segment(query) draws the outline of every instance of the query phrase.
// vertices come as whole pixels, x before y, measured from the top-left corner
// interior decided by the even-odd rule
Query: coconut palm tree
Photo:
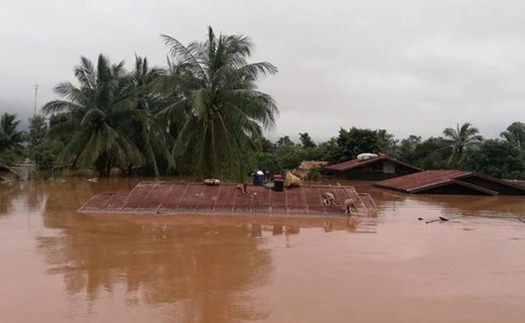
[[[222,176],[242,180],[247,171],[248,163],[254,152],[259,149],[262,130],[273,127],[278,110],[273,97],[257,90],[256,81],[263,77],[277,72],[277,68],[268,62],[248,63],[252,48],[252,43],[247,37],[234,35],[215,35],[213,29],[209,26],[207,38],[204,42],[192,42],[187,47],[176,39],[166,35],[162,36],[169,49],[170,58],[169,73],[166,77],[164,88],[172,93],[172,103],[162,113],[171,117],[177,136],[173,154],[180,159],[185,152],[189,158],[184,160],[186,164],[194,165],[193,169],[199,177]]]
[[[101,175],[108,175],[112,166],[126,166],[130,164],[141,164],[145,161],[143,155],[129,136],[129,129],[124,128],[125,122],[131,116],[130,111],[135,105],[136,99],[132,90],[130,92],[129,80],[125,72],[123,62],[112,65],[106,57],[99,55],[96,67],[85,57],[81,57],[81,64],[75,68],[75,75],[79,84],[78,87],[69,82],[62,83],[55,87],[55,92],[62,98],[48,102],[43,108],[45,113],[68,112],[70,117],[64,122],[58,123],[50,129],[50,137],[67,133],[72,133],[72,138],[59,156],[59,161],[82,167],[90,167],[94,165]]]
[[[145,157],[147,170],[156,176],[160,176],[159,163],[164,163],[166,173],[172,165],[172,157],[169,149],[170,145],[170,138],[166,128],[166,124],[162,118],[156,117],[159,110],[166,104],[164,99],[158,93],[156,89],[160,76],[164,74],[164,70],[149,66],[147,59],[136,56],[134,68],[128,75],[129,89],[135,96],[135,100],[133,108],[129,112],[131,117],[124,120],[125,126],[128,130],[133,141]]]
[[[479,144],[483,141],[483,137],[479,133],[478,129],[467,122],[461,125],[457,124],[456,129],[450,127],[443,130],[444,138],[448,141],[452,151],[447,163],[450,165],[457,165],[462,159],[466,150]]]
[[[16,115],[14,114],[4,113],[0,119],[0,164],[6,164],[13,163],[17,159],[23,157],[24,153],[24,149],[22,145],[24,138],[24,132],[16,130],[20,122],[20,121],[16,119]]]

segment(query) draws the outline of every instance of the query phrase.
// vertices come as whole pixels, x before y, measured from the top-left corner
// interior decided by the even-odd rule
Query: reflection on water
[[[37,183],[17,182],[11,182],[1,183],[0,181],[0,196],[1,200],[0,205],[0,216],[15,212],[16,208],[23,208],[32,211],[41,207],[46,197],[45,193],[42,191]]]
[[[525,225],[511,219],[485,219],[477,216],[525,217],[523,197],[437,196],[409,196],[358,184],[358,190],[372,194],[381,212],[374,218],[337,218],[306,220],[206,216],[178,217],[111,216],[78,214],[74,211],[95,194],[103,192],[129,192],[140,179],[108,179],[94,183],[71,179],[64,182],[18,183],[0,186],[0,234],[4,242],[0,247],[0,257],[11,260],[0,263],[0,275],[5,283],[0,287],[0,295],[12,295],[0,303],[0,310],[8,322],[86,322],[237,322],[248,321],[271,322],[346,322],[350,320],[374,322],[470,322],[490,322],[502,317],[508,322],[521,322],[525,315],[521,305],[525,300],[525,292],[512,287],[525,285],[525,259],[514,256],[525,248]],[[444,215],[454,221],[426,223],[417,219],[432,220]]]
[[[88,302],[96,302],[102,295],[113,292],[119,284],[125,286],[125,301],[131,307],[143,304],[154,305],[183,303],[185,319],[192,321],[196,319],[209,321],[216,316],[228,321],[234,318],[251,319],[265,315],[265,311],[250,307],[249,295],[243,295],[241,291],[256,289],[268,280],[271,262],[269,251],[258,247],[260,242],[249,235],[244,228],[226,227],[180,226],[176,227],[165,224],[103,223],[78,215],[65,234],[58,237],[39,237],[38,250],[46,255],[50,273],[63,275],[68,295],[85,294]],[[181,313],[172,313],[182,320]]]

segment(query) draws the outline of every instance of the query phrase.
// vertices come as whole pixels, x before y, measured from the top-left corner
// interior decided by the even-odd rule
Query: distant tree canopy
[[[36,115],[29,119],[30,128],[29,126],[28,142],[30,149],[37,146],[43,142],[47,134],[48,128],[46,121],[44,116],[40,115]]]
[[[14,114],[4,113],[0,118],[0,165],[5,164],[9,164],[21,161],[25,155],[25,151],[23,145],[22,145],[26,138],[24,132],[18,130],[20,121],[16,119],[16,115]]]
[[[312,148],[316,147],[316,145],[311,138],[307,132],[303,133],[299,133],[299,139],[303,148]]]
[[[408,138],[401,140],[400,144],[397,151],[399,159],[404,161],[410,164],[415,164],[415,158],[414,156],[416,148],[421,144],[422,140],[421,136],[411,135]]]
[[[283,136],[277,140],[276,145],[277,147],[282,146],[293,146],[295,145],[293,141],[291,140],[289,136]]]
[[[448,141],[441,137],[432,137],[415,146],[412,156],[412,160],[407,162],[424,169],[448,169],[448,160],[451,154],[451,149]]]
[[[456,128],[446,128],[443,133],[444,137],[448,142],[452,150],[447,162],[449,166],[456,167],[462,162],[466,151],[475,147],[479,145],[483,141],[483,137],[479,134],[479,130],[467,122],[461,125],[457,124]]]
[[[392,147],[393,143],[393,136],[389,134],[384,130],[360,129],[352,126],[348,131],[342,128],[339,131],[339,135],[336,139],[338,149],[330,156],[330,162],[336,163],[356,158],[360,153],[380,153]]]
[[[15,115],[4,113],[0,119],[0,164],[13,164],[29,157],[41,171],[52,172],[65,168],[94,170],[101,176],[109,175],[112,168],[119,168],[128,174],[192,176],[197,179],[212,177],[245,182],[248,172],[258,169],[277,171],[296,168],[303,160],[322,160],[333,164],[356,158],[360,153],[381,153],[424,169],[460,169],[476,171],[499,177],[525,178],[524,158],[525,150],[525,123],[518,121],[511,124],[502,132],[500,140],[484,139],[477,128],[468,122],[445,128],[441,135],[424,139],[416,134],[398,140],[385,129],[340,128],[337,135],[324,142],[315,143],[307,131],[299,132],[299,143],[294,143],[287,134],[273,142],[264,137],[265,132],[274,128],[279,111],[273,97],[259,90],[258,81],[277,72],[277,68],[269,62],[250,62],[253,44],[247,36],[216,34],[210,26],[205,39],[184,44],[170,36],[162,36],[168,50],[167,66],[161,67],[150,66],[146,58],[136,56],[131,69],[127,70],[123,61],[113,62],[101,53],[94,62],[83,56],[74,70],[75,82],[62,82],[55,87],[56,99],[46,103],[43,107],[44,116],[37,115],[30,119],[29,134],[22,133]]]
[[[322,160],[332,162],[339,162],[354,158],[359,153],[367,151],[378,152],[388,151],[388,155],[423,169],[460,169],[478,172],[501,178],[525,179],[525,152],[516,140],[517,136],[501,135],[505,139],[496,140],[492,139],[477,141],[462,151],[462,158],[454,165],[450,165],[450,159],[454,152],[453,140],[442,137],[431,137],[425,140],[414,134],[398,142],[393,136],[384,130],[359,129],[354,127],[349,130],[340,129],[339,136],[313,146],[303,143],[308,136],[304,135],[301,144],[296,144],[286,135],[273,142],[262,136],[260,138],[260,146],[253,152],[247,152],[243,158],[249,160],[250,170],[260,169],[272,171],[281,171],[295,168],[304,160]],[[73,138],[71,132],[57,130],[66,128],[74,119],[72,112],[53,114],[48,120],[40,116],[31,119],[30,132],[27,136],[16,129],[19,123],[14,115],[5,114],[1,120],[1,139],[0,164],[7,164],[21,160],[27,156],[34,161],[39,170],[46,172],[45,177],[53,176],[56,170],[67,166],[58,158]],[[158,168],[160,174],[169,174],[167,160],[161,152],[171,150],[175,139],[169,134],[169,127],[164,127],[168,132],[163,134],[168,141],[153,141],[151,146],[155,161],[159,165],[165,166]],[[143,150],[145,146],[140,144],[141,140],[147,140],[153,135],[141,130],[149,123],[139,124],[140,119],[129,119],[132,123],[126,125],[127,132],[140,149],[143,155],[148,155]],[[184,172],[191,169],[191,164],[182,165],[178,163],[173,168],[180,174],[194,174]],[[519,131],[520,123],[516,122],[507,131]],[[153,134],[163,128],[148,127]],[[49,133],[49,127],[57,129],[55,133]],[[151,163],[144,161],[143,168]]]
[[[517,179],[525,179],[525,169],[524,156],[523,152],[510,141],[498,140],[491,139],[483,142],[478,149],[470,152],[464,163],[464,168],[473,171],[500,178]]]
[[[502,132],[501,135],[505,140],[520,149],[525,149],[525,123],[519,122],[515,122],[513,123],[507,127],[506,131]]]

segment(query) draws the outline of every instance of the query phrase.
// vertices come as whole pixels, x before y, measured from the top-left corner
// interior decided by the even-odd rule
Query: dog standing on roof
[[[333,194],[329,192],[325,192],[324,194],[323,192],[323,197],[322,204],[325,206],[335,206],[336,204],[335,202],[335,198]]]
[[[349,198],[344,201],[344,206],[345,210],[348,215],[352,215],[353,210],[354,211],[356,212],[358,211],[356,203],[354,199]]]

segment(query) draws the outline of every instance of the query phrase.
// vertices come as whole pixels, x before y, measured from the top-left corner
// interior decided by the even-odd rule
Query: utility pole
[[[37,99],[38,88],[39,86],[37,83],[35,86],[35,91],[34,106],[34,110],[33,119],[36,115]]]

